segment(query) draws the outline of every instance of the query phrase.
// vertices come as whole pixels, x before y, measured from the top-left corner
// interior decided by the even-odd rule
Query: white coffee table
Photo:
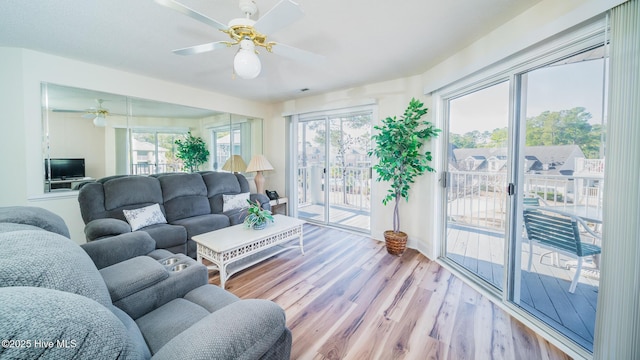
[[[299,237],[299,249],[304,256],[303,241],[303,227],[304,221],[299,219],[282,215],[274,215],[274,222],[268,224],[266,228],[261,230],[246,229],[243,224],[236,225],[191,237],[197,244],[197,261],[201,262],[204,258],[215,264],[207,267],[211,270],[218,270],[220,274],[220,286],[224,289],[226,280],[235,273],[284,251],[298,247],[297,245],[287,245],[287,243],[294,239]]]

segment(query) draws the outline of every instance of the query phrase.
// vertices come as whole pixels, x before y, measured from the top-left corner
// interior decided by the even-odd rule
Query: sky
[[[535,116],[547,110],[553,111],[566,110],[576,107],[584,107],[592,115],[591,124],[600,123],[602,116],[603,82],[603,59],[598,59],[556,66],[545,67],[528,72],[527,97],[527,117]],[[461,134],[474,130],[485,131],[491,131],[497,128],[502,128],[508,126],[508,113],[509,85],[507,81],[451,101],[451,115],[450,132]]]

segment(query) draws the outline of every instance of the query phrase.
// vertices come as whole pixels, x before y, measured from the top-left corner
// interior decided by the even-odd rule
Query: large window
[[[177,132],[164,132],[161,130],[145,129],[132,129],[130,138],[131,160],[131,167],[130,174],[154,174],[166,172],[176,172],[183,171],[183,164],[176,156],[176,146],[175,141],[184,137],[188,130]]]
[[[603,193],[606,146],[605,141],[606,120],[604,116],[606,60],[603,31],[577,33],[560,47],[552,44],[513,61],[510,70],[491,73],[443,91],[441,95],[447,132],[447,178],[443,208],[446,213],[441,260],[469,277],[534,323],[544,328],[555,337],[570,339],[576,352],[592,352],[599,285],[599,256],[601,244]]]

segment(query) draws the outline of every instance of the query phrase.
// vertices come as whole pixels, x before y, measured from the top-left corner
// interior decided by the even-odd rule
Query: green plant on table
[[[255,203],[249,200],[246,201],[249,203],[249,207],[247,210],[247,215],[244,221],[244,226],[247,228],[260,228],[264,226],[269,222],[273,222],[274,220],[272,213],[268,210],[262,208],[260,202],[256,199]]]

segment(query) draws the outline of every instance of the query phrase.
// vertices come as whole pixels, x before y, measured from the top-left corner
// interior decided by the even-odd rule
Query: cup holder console
[[[161,264],[166,266],[171,265],[179,261],[179,259],[177,258],[169,258],[161,262]]]
[[[187,264],[179,264],[171,268],[171,271],[177,272],[181,271],[185,269],[190,265]]]

